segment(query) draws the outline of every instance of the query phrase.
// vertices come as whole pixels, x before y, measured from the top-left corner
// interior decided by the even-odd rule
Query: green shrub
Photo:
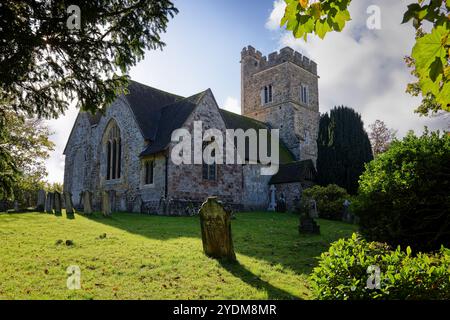
[[[361,233],[369,240],[385,242],[394,247],[398,245],[404,247],[409,246],[418,251],[430,251],[439,249],[441,244],[448,245],[450,241],[450,135],[442,135],[438,133],[430,133],[426,132],[420,137],[416,137],[413,133],[409,133],[402,141],[396,141],[392,143],[390,149],[368,164],[359,182],[359,193],[353,207],[354,212],[360,219]]]
[[[439,252],[432,254],[426,254],[420,253],[413,257],[409,247],[404,252],[399,247],[395,250],[391,250],[387,244],[376,242],[367,242],[354,233],[351,239],[341,239],[331,245],[329,251],[322,254],[319,262],[319,266],[315,268],[311,276],[314,291],[318,299],[329,300],[356,299],[409,299],[413,300],[432,299],[450,299],[450,250],[442,247]],[[367,288],[369,278],[373,273],[368,268],[372,266],[380,267],[379,288]],[[376,284],[371,278],[368,284]]]
[[[318,185],[304,190],[302,200],[306,207],[310,200],[313,199],[316,201],[319,214],[320,218],[330,219],[335,220],[341,220],[343,212],[343,203],[345,199],[349,199],[349,196],[345,189],[333,184],[323,187]]]

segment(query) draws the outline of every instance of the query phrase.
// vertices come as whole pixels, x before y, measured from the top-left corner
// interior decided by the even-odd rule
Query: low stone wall
[[[204,201],[187,200],[181,199],[170,199],[167,201],[163,200],[157,201],[143,201],[141,213],[160,215],[179,216],[192,216],[197,215],[200,208]],[[230,202],[223,203],[225,209],[231,212],[237,212],[243,210],[243,206],[239,204],[230,203]]]

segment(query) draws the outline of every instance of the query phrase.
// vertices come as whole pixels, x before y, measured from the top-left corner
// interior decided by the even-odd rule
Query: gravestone
[[[351,204],[351,202],[349,200],[345,199],[343,203],[343,220],[344,222],[353,223],[354,219],[354,217],[353,215],[350,211],[349,207]]]
[[[142,211],[142,199],[140,195],[136,195],[136,197],[134,198],[132,210],[133,213],[141,213]]]
[[[318,218],[319,217],[317,207],[317,202],[313,199],[311,199],[309,205],[309,216],[314,219]]]
[[[54,194],[52,192],[48,192],[47,194],[45,208],[45,212],[48,213],[53,213],[53,208]]]
[[[45,208],[46,197],[46,193],[44,190],[40,189],[38,192],[37,203],[36,210],[39,212],[44,212]]]
[[[102,212],[104,216],[110,217],[112,214],[112,193],[115,191],[103,191],[102,194]]]
[[[66,216],[70,218],[70,217],[74,217],[74,211],[72,199],[72,196],[70,192],[63,192],[64,196],[66,212]]]
[[[126,193],[124,194],[120,197],[119,204],[119,208],[118,208],[120,212],[127,212],[127,197]]]
[[[89,215],[92,214],[92,195],[90,191],[85,191],[83,194],[83,211],[85,215]]]
[[[270,201],[269,206],[267,210],[270,211],[275,211],[276,207],[276,197],[275,195],[276,189],[275,185],[271,185],[270,190]]]
[[[299,233],[302,234],[320,234],[320,227],[314,219],[310,217],[304,216],[300,217]]]
[[[19,204],[17,200],[15,200],[14,203],[14,210],[15,212],[19,212]]]
[[[305,214],[300,216],[300,223],[298,228],[300,234],[320,234],[320,227],[311,215],[313,214],[317,214],[317,209],[316,204],[314,200],[311,200],[309,204],[310,206],[308,212]]]
[[[209,257],[234,261],[236,260],[231,233],[231,214],[224,209],[222,205],[217,199],[216,197],[209,197],[202,205],[199,211],[203,246],[204,253]]]
[[[62,206],[61,201],[61,194],[58,192],[54,192],[54,201],[53,206],[55,215],[61,215],[61,210]]]
[[[284,193],[281,193],[280,197],[277,202],[276,209],[277,212],[286,212],[287,210],[286,200],[285,195]]]

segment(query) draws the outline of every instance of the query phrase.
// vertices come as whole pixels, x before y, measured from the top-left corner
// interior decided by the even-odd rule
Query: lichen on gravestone
[[[232,261],[236,261],[236,257],[233,245],[231,229],[231,213],[225,210],[223,206],[216,197],[209,197],[202,205],[199,211],[203,246],[204,253],[208,256],[214,258]]]

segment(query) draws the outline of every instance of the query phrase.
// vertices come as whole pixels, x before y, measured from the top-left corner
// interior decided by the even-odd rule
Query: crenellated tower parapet
[[[246,46],[241,52],[241,106],[242,114],[266,123],[272,127],[280,129],[280,136],[297,160],[311,159],[316,160],[317,152],[316,140],[318,131],[319,111],[318,75],[316,62],[289,47],[285,47],[279,51],[271,53],[266,56],[251,46]]]

